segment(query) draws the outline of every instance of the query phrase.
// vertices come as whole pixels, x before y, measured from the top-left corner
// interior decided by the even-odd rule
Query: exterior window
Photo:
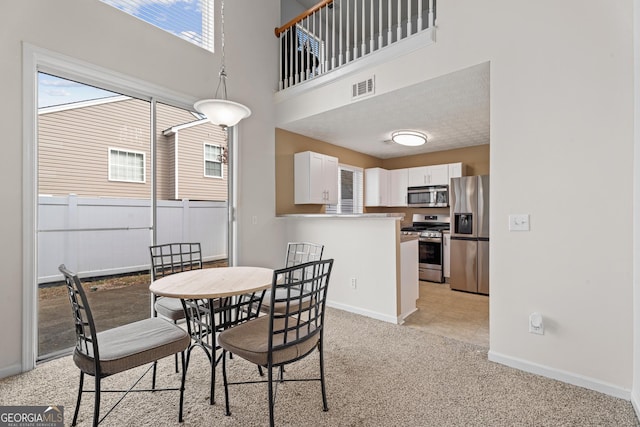
[[[222,164],[221,160],[222,154],[222,147],[218,145],[204,144],[204,166],[205,176],[208,177],[223,178],[222,169]]]
[[[101,0],[101,1],[137,18],[199,46],[213,52],[213,0],[183,0],[161,1],[137,0]]]
[[[305,55],[305,48],[309,50],[309,54],[313,57],[315,57],[316,63],[315,67],[310,65],[311,76],[317,75],[324,63],[324,42],[319,38],[300,25],[296,25],[297,46],[297,50],[303,52]]]
[[[338,171],[339,177],[339,200],[337,205],[326,205],[325,212],[329,214],[352,213],[363,213],[363,169],[346,165],[339,165]]]
[[[146,174],[145,167],[145,154],[140,152],[127,151],[109,148],[109,181],[120,181],[144,183]]]

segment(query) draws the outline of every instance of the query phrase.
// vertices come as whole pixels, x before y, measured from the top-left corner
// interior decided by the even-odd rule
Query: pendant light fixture
[[[394,142],[401,145],[410,146],[416,146],[423,145],[427,140],[426,135],[420,132],[409,130],[400,130],[392,133],[391,138]]]
[[[221,0],[221,44],[222,60],[219,75],[219,80],[214,99],[206,99],[198,101],[194,104],[195,110],[205,115],[210,122],[225,128],[236,125],[241,120],[251,115],[251,110],[243,104],[227,100],[227,95],[226,80],[227,76],[225,68],[225,44],[224,21],[224,0]],[[220,90],[222,90],[221,97],[219,97]]]

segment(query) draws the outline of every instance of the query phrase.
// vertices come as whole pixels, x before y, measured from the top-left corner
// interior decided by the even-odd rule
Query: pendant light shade
[[[205,115],[211,123],[225,127],[234,126],[241,120],[250,116],[251,114],[251,110],[242,104],[224,99],[205,99],[196,102],[193,107],[199,112]]]
[[[241,120],[251,115],[251,110],[247,107],[239,103],[227,100],[226,76],[225,63],[225,44],[224,21],[224,0],[221,0],[221,47],[222,59],[219,74],[219,82],[213,99],[204,99],[196,102],[194,105],[195,110],[205,115],[210,122],[224,128],[235,125]],[[222,88],[222,93],[221,97],[217,96]]]

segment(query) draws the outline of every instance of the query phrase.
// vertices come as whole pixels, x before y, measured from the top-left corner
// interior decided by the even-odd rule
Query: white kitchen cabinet
[[[408,169],[403,169],[388,170],[389,180],[389,201],[388,206],[393,206],[404,207],[408,206],[407,198],[408,178]]]
[[[294,154],[294,204],[338,204],[338,158],[309,151]]]
[[[445,278],[450,278],[450,246],[451,238],[450,233],[443,233],[443,274]]]
[[[448,164],[443,164],[441,165],[426,166],[409,168],[409,175],[408,179],[410,187],[418,186],[437,185],[449,185],[449,169]]]
[[[365,170],[365,206],[388,206],[389,202],[389,171],[381,168],[369,168]]]
[[[448,171],[449,177],[448,175],[449,180],[452,178],[463,177],[461,176],[466,176],[466,169],[464,164],[459,162],[460,163],[454,163],[448,164]]]

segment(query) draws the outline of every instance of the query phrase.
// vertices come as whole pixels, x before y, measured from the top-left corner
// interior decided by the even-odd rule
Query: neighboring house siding
[[[79,196],[98,196],[150,198],[150,159],[149,103],[141,100],[129,99],[129,100],[72,109],[40,115],[38,123],[38,178],[40,194],[63,195],[73,193]],[[114,148],[145,153],[146,175],[144,183],[109,181],[109,148]]]
[[[39,135],[38,148],[39,194],[63,195],[75,194],[81,197],[109,197],[150,198],[151,191],[150,106],[148,102],[135,99],[127,99],[113,102],[40,114],[38,123]],[[226,132],[211,123],[197,123],[197,118],[188,111],[164,104],[157,103],[157,197],[162,200],[182,199],[223,201],[227,199],[227,178],[225,165],[223,179],[205,178],[203,168],[204,157],[203,142],[226,146]],[[145,183],[123,182],[109,180],[109,148],[145,153]],[[186,124],[194,124],[178,130],[179,146],[179,177],[175,172],[176,161],[175,134],[165,136],[163,132],[167,129]],[[176,178],[181,192],[176,194]]]
[[[213,129],[208,126],[195,126],[179,131],[179,165],[178,169],[179,177],[179,198],[185,198],[183,194],[190,194],[190,199],[197,200],[214,200],[223,201],[227,199],[227,172],[228,168],[226,164],[222,165],[223,178],[205,176],[204,163],[204,145],[208,144],[226,147],[226,133],[219,129]]]

